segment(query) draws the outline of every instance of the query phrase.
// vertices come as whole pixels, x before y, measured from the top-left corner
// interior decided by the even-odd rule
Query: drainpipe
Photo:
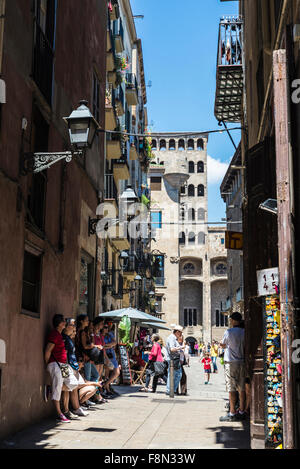
[[[2,76],[2,72],[3,52],[3,42],[4,34],[5,16],[6,4],[6,0],[0,0],[0,76]]]

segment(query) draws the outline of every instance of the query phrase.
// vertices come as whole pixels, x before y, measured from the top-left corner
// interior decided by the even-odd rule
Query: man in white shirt
[[[182,370],[180,360],[180,351],[184,351],[184,346],[179,345],[178,338],[181,336],[183,328],[178,325],[170,325],[173,327],[173,331],[171,335],[167,338],[166,347],[167,354],[166,359],[168,363],[168,377],[166,389],[166,394],[169,395],[170,391],[170,360],[173,359],[174,371],[174,392],[176,392],[180,381],[182,376]]]
[[[233,421],[245,419],[245,414],[244,410],[245,406],[245,374],[244,351],[244,330],[241,326],[242,317],[240,313],[234,312],[230,317],[232,323],[232,327],[226,331],[220,345],[224,350],[224,364],[226,388],[229,393],[230,410],[227,416],[220,417],[220,421]],[[235,408],[236,404],[237,391],[239,393],[240,407],[237,413]]]

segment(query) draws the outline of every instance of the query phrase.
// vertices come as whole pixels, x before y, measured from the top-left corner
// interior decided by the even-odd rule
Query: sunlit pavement
[[[188,383],[188,395],[171,398],[165,394],[165,385],[159,385],[156,394],[139,392],[140,386],[119,386],[115,388],[121,395],[108,403],[90,410],[88,416],[75,420],[70,423],[56,423],[54,419],[45,420],[39,424],[32,426],[1,443],[1,448],[24,449],[38,448],[55,449],[173,449],[200,449],[249,448],[249,422],[220,423],[218,418],[225,413],[225,406],[228,396],[225,390],[223,366],[218,363],[218,374],[211,374],[211,381],[208,385],[204,385],[204,376],[202,367],[197,357],[192,357],[190,361],[190,367],[185,367]]]

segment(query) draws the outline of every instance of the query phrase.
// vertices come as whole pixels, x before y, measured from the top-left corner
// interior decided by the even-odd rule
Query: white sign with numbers
[[[258,296],[265,296],[274,294],[278,294],[279,288],[278,290],[279,284],[279,273],[278,268],[269,268],[271,269],[266,269],[257,271],[258,294]]]

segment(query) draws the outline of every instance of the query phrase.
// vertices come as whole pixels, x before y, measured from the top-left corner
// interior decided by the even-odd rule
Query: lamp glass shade
[[[91,147],[97,130],[99,126],[97,122],[94,118],[86,104],[86,101],[81,101],[80,105],[77,109],[72,112],[70,116],[64,119],[68,126],[69,130],[70,143],[77,149],[83,149],[81,148]]]

